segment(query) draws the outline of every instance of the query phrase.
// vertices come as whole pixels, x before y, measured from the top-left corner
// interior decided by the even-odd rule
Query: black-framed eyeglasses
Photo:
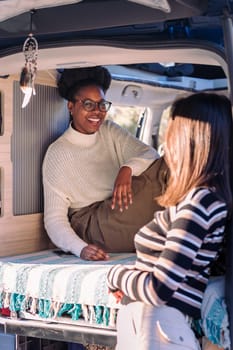
[[[111,102],[104,100],[102,100],[98,102],[96,102],[90,99],[74,99],[74,102],[81,102],[83,107],[85,111],[89,112],[94,111],[97,107],[98,106],[99,111],[103,112],[107,112],[110,108],[112,104]]]

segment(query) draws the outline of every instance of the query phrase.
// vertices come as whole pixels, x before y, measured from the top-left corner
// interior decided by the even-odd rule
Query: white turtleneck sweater
[[[132,175],[137,176],[141,174],[159,156],[156,150],[143,143],[128,132],[109,120],[106,120],[101,126],[98,132],[90,135],[78,132],[70,125],[63,135],[50,145],[46,153],[43,164],[44,208],[44,219],[45,227],[50,238],[55,245],[65,251],[68,251],[80,257],[81,250],[87,245],[74,231],[70,225],[68,218],[68,208],[80,209],[93,203],[111,197],[116,177],[121,166],[129,166],[132,170]]]

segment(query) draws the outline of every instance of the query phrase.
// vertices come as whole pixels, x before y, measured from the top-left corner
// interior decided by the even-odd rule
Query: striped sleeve
[[[222,243],[227,211],[225,203],[218,200],[214,194],[207,189],[200,189],[193,193],[191,198],[189,195],[180,205],[155,214],[155,218],[147,225],[143,227],[135,237],[135,242],[137,253],[137,260],[133,269],[126,266],[117,265],[110,270],[108,277],[108,287],[113,290],[120,289],[129,297],[133,300],[139,300],[152,305],[159,305],[169,303],[181,286],[185,293],[199,284],[201,290],[204,285],[199,283],[201,280],[205,285],[207,282],[207,269],[209,265],[216,257],[218,251]]]

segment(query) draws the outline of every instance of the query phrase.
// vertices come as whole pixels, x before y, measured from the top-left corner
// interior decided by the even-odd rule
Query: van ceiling
[[[166,12],[136,3],[142,0],[84,0],[78,2],[74,0],[56,0],[57,5],[53,7],[55,0],[0,0],[0,17],[8,3],[11,3],[11,8],[8,18],[0,23],[0,75],[8,74],[19,71],[23,61],[22,49],[26,38],[31,31],[39,43],[39,69],[51,69],[63,67],[82,66],[105,64],[118,64],[141,63],[138,57],[142,56],[146,63],[163,62],[163,52],[170,48],[190,48],[185,50],[185,58],[191,55],[191,50],[200,47],[200,52],[192,54],[192,60],[176,60],[177,63],[188,62],[200,64],[204,63],[214,65],[219,63],[215,62],[214,54],[204,58],[207,45],[201,46],[189,42],[193,41],[197,43],[202,41],[211,42],[218,46],[217,51],[222,50],[223,46],[223,38],[221,18],[226,7],[228,12],[233,13],[233,0],[163,0],[169,3],[171,11]],[[35,4],[34,9],[18,14],[19,8],[12,6],[13,3],[29,5],[28,3]],[[154,56],[152,50],[158,48]],[[67,1],[72,3],[64,5]],[[46,7],[41,7],[43,2]],[[143,50],[143,55],[139,52]],[[115,61],[119,58],[119,62]]]
[[[0,20],[0,56],[19,51],[20,47],[31,30],[40,43],[40,47],[49,47],[72,40],[88,37],[101,39],[123,36],[156,34],[158,40],[181,36],[185,33],[190,37],[193,28],[196,32],[200,31],[202,35],[206,35],[211,29],[220,27],[216,16],[221,15],[224,8],[228,7],[229,11],[232,12],[232,0],[165,0],[170,4],[171,12],[166,12],[130,1],[126,0],[85,0],[77,2],[70,0],[71,4],[61,6],[68,1],[56,1],[60,6],[52,6],[53,1],[47,1],[46,7],[42,8],[39,5],[41,0],[1,0],[0,5],[1,15],[7,9],[8,2],[11,5],[6,13],[7,19]],[[19,6],[20,5],[31,3],[35,5],[33,9],[17,15]],[[212,40],[218,40],[218,32],[208,34]],[[202,31],[204,25],[206,30]]]
[[[1,35],[3,38],[4,32],[6,36],[12,35],[13,36],[18,32],[19,35],[27,33],[29,26],[30,11],[35,10],[33,17],[33,23],[35,34],[52,34],[66,32],[121,26],[135,24],[154,23],[168,20],[195,16],[203,14],[207,10],[208,0],[163,0],[169,3],[171,11],[166,12],[126,0],[88,0],[75,2],[70,0],[71,4],[61,6],[62,2],[67,4],[67,1],[58,1],[59,7],[56,1],[47,1],[47,5],[41,8],[41,1],[15,0],[2,0],[1,3],[2,10],[0,16],[0,22]],[[24,6],[29,9],[23,13],[19,14],[19,8]],[[30,9],[27,3],[32,3],[34,7]],[[4,11],[7,18],[4,21]]]

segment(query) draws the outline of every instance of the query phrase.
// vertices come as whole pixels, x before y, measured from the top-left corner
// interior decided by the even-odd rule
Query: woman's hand
[[[121,212],[125,209],[128,209],[129,204],[132,204],[132,172],[131,168],[127,166],[124,166],[120,168],[119,172],[115,181],[112,199],[112,203],[111,208],[114,209],[116,208],[116,205],[118,205]]]
[[[120,290],[118,290],[114,292],[110,291],[109,292],[115,297],[116,301],[116,303],[120,303],[123,297],[124,297],[124,293]]]
[[[95,245],[91,244],[88,245],[82,249],[80,256],[82,259],[87,260],[97,261],[100,260],[108,260],[109,257],[110,256],[106,253],[100,248]]]

